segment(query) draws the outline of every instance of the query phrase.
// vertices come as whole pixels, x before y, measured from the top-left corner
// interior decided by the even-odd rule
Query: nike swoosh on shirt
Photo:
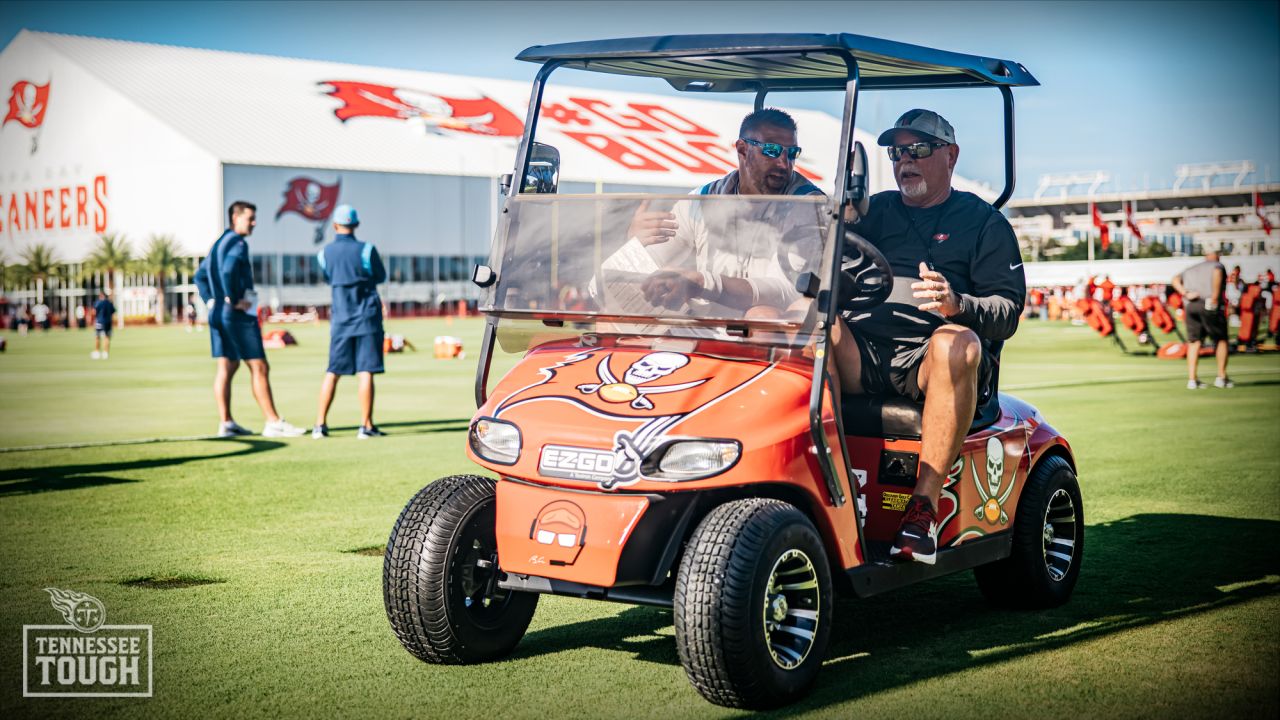
[[[1021,267],[1025,263],[1019,263],[1017,264],[1010,264],[1009,267],[1010,271],[1015,270]]]

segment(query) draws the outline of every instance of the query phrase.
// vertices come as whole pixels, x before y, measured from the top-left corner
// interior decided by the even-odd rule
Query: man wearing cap
[[[974,194],[951,189],[951,179],[959,153],[953,127],[934,111],[915,109],[904,113],[892,128],[879,135],[878,145],[887,146],[899,190],[878,193],[870,199],[868,212],[852,229],[879,248],[895,271],[894,291],[886,303],[868,312],[850,313],[835,327],[833,348],[843,393],[900,396],[924,403],[918,480],[890,552],[894,558],[931,564],[936,561],[937,515],[941,487],[974,420],[976,408],[996,402],[993,384],[1000,345],[1016,331],[1026,293],[1023,263],[1011,224],[993,207]]]
[[[1198,380],[1197,372],[1200,348],[1204,339],[1216,343],[1215,350],[1218,372],[1214,385],[1219,388],[1232,388],[1235,384],[1226,376],[1229,356],[1228,325],[1224,310],[1227,272],[1217,251],[1208,251],[1203,261],[1188,268],[1173,278],[1172,285],[1186,300],[1185,316],[1188,341],[1187,345],[1188,389],[1195,390],[1203,388],[1205,384]]]
[[[256,205],[243,201],[235,201],[228,209],[229,227],[214,244],[198,268],[195,278],[200,295],[209,307],[208,321],[212,355],[219,362],[214,384],[215,397],[220,415],[219,438],[253,434],[232,419],[230,408],[230,383],[242,360],[250,367],[253,393],[267,421],[262,432],[263,437],[295,437],[306,433],[278,416],[275,408],[261,331],[254,309],[257,297],[246,239],[256,226]]]
[[[384,372],[382,304],[375,286],[388,278],[385,268],[374,245],[356,239],[354,232],[360,221],[356,209],[345,204],[336,207],[332,219],[336,238],[316,255],[332,290],[330,360],[320,391],[317,419],[311,436],[315,439],[328,437],[327,417],[340,375],[356,374],[359,378],[359,396],[362,418],[357,438],[366,439],[384,435],[373,422],[374,374]]]

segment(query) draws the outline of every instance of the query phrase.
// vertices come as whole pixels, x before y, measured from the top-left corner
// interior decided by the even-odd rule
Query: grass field
[[[378,386],[377,418],[390,437],[357,442],[354,384],[339,385],[330,440],[186,440],[125,444],[110,441],[207,436],[215,424],[206,336],[168,327],[119,331],[110,360],[90,361],[91,336],[83,331],[14,337],[0,360],[0,622],[0,717],[130,717],[732,717],[738,714],[707,704],[688,684],[678,662],[669,611],[552,597],[544,598],[527,636],[508,661],[472,667],[427,666],[407,655],[392,636],[382,609],[379,555],[352,551],[382,546],[401,507],[422,485],[442,475],[473,470],[462,452],[472,405],[472,361],[434,361],[429,348],[433,335],[453,333],[477,350],[480,323],[421,320],[389,323],[423,351],[392,356]],[[841,602],[831,656],[811,697],[779,715],[803,717],[1277,717],[1280,700],[1280,355],[1233,357],[1234,390],[1186,391],[1183,364],[1123,355],[1084,328],[1028,322],[1005,350],[1002,387],[1035,404],[1070,440],[1078,458],[1087,522],[1087,554],[1074,599],[1059,610],[1032,614],[990,610],[967,573],[866,600]],[[104,601],[108,624],[153,624],[155,696],[149,699],[23,699],[22,625],[62,623],[43,587],[78,589]],[[292,327],[301,345],[270,353],[277,402],[286,419],[309,426],[326,354],[327,326]],[[234,390],[236,419],[253,428],[262,424],[242,370]]]

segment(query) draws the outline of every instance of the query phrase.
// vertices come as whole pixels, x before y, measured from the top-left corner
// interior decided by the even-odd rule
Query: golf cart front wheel
[[[795,507],[777,500],[755,498],[726,503],[711,511],[695,530],[681,563],[674,595],[674,621],[679,657],[690,681],[707,700],[728,707],[760,709],[784,705],[802,696],[813,683],[824,659],[831,630],[832,582],[823,544],[811,521]]]
[[[423,488],[405,507],[391,533],[384,559],[383,585],[386,610],[393,631],[407,651],[424,661],[439,664],[466,664],[493,660],[509,654],[522,638],[536,609],[538,595],[499,589],[495,527],[496,505],[496,481],[480,476],[461,475],[442,478]]]
[[[1004,560],[975,568],[975,576],[981,591],[991,603],[998,606],[1033,609],[1056,607],[1068,600],[1078,579],[1084,552],[1084,519],[1081,495],[1077,478],[1069,463],[1061,457],[1054,456],[1041,461],[1031,472],[1016,511],[1012,553]]]

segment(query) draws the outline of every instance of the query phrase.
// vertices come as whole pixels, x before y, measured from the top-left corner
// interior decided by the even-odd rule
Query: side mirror
[[[531,147],[528,167],[521,192],[526,193],[548,194],[557,192],[560,161],[560,154],[555,147],[541,143],[534,142]]]
[[[845,199],[845,203],[853,210],[854,218],[846,217],[846,221],[855,222],[865,216],[869,206],[868,169],[866,152],[861,142],[855,141],[850,159],[849,168],[850,177]]]
[[[472,282],[480,288],[485,288],[494,284],[497,279],[497,275],[488,265],[476,265],[473,270]]]

